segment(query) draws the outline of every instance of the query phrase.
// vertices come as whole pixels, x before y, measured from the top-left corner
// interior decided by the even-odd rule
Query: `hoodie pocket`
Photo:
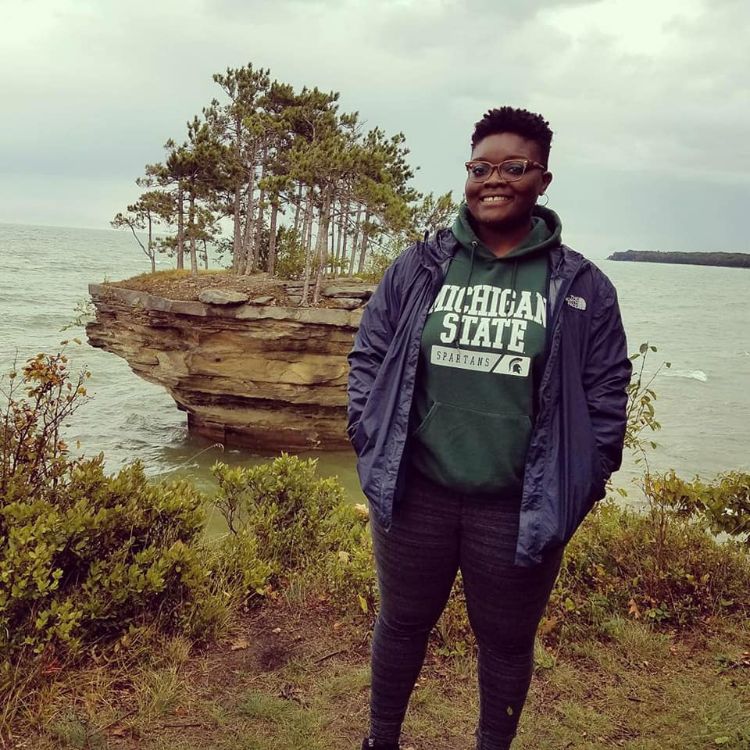
[[[412,436],[412,462],[424,474],[440,484],[460,491],[490,493],[521,493],[524,466],[531,430],[531,422],[527,415],[481,412],[455,406],[435,401]]]

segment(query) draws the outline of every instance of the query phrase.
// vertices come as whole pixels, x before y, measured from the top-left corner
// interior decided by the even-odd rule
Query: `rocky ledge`
[[[86,327],[89,344],[123,357],[138,376],[165,387],[181,410],[187,413],[189,432],[226,444],[262,450],[339,449],[349,446],[345,430],[347,359],[366,299],[370,297],[374,287],[348,281],[331,284],[323,290],[324,302],[319,308],[272,305],[280,295],[225,294],[223,290],[203,290],[199,301],[172,300],[150,293],[108,284],[91,284],[89,289],[97,315]],[[285,285],[283,299],[293,299],[297,290],[294,284]]]

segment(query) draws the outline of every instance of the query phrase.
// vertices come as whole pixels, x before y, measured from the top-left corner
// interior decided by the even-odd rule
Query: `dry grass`
[[[109,282],[112,286],[145,292],[174,300],[197,301],[200,291],[209,288],[217,288],[227,291],[236,291],[245,293],[252,297],[263,296],[271,296],[276,300],[276,304],[283,305],[288,304],[285,281],[269,278],[266,273],[246,276],[234,274],[229,271],[201,270],[194,276],[189,270],[169,270],[143,274],[124,280]]]
[[[106,664],[64,677],[45,693],[34,731],[20,726],[14,747],[44,750],[75,748],[113,750],[343,750],[357,747],[366,726],[369,676],[367,633],[351,624],[332,622],[324,608],[291,606],[280,601],[253,615],[219,645],[204,653],[191,653],[189,644],[181,639],[166,641],[145,667],[132,671]],[[515,747],[520,750],[629,748],[633,750],[702,750],[709,748],[747,750],[750,746],[750,627],[738,623],[682,639],[656,633],[638,622],[615,619],[609,628],[610,641],[561,642],[558,653],[539,648],[536,674]],[[473,658],[443,659],[431,652],[416,689],[404,731],[403,745],[418,750],[470,750],[477,709]]]

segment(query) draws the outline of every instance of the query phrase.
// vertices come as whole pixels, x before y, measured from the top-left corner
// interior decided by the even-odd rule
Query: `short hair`
[[[488,136],[498,133],[509,132],[535,142],[540,147],[545,165],[548,161],[553,133],[547,121],[540,115],[524,109],[507,106],[490,109],[475,125],[471,141],[472,150],[481,141]]]

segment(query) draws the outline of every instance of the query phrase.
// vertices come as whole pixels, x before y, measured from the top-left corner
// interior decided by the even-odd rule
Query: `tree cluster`
[[[746,253],[712,252],[695,252],[643,251],[631,250],[612,253],[607,260],[623,261],[652,262],[674,264],[683,264],[746,268],[750,268],[750,254]]]
[[[456,207],[450,195],[422,195],[409,185],[414,173],[407,160],[408,152],[402,132],[389,137],[380,127],[367,129],[357,113],[341,113],[338,106],[339,93],[304,87],[298,92],[291,85],[271,79],[270,71],[249,65],[212,76],[222,94],[188,123],[185,141],[167,140],[164,161],[148,165],[137,183],[144,191],[135,203],[114,217],[112,226],[129,228],[156,270],[156,253],[164,251],[175,258],[178,270],[188,265],[196,274],[200,260],[207,268],[209,244],[228,255],[232,272],[245,275],[264,270],[271,275],[279,274],[279,261],[285,255],[284,272],[304,277],[303,305],[311,295],[316,302],[324,275],[352,275],[363,272],[373,254],[404,246],[425,232],[446,224]]]

